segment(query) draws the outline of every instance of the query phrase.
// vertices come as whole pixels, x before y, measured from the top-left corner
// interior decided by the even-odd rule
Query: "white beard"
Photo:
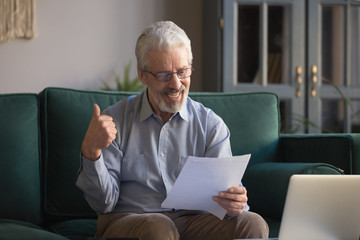
[[[180,111],[184,105],[188,96],[188,92],[187,94],[186,89],[183,84],[178,92],[183,92],[183,97],[181,101],[179,102],[170,103],[170,105],[167,104],[163,98],[159,98],[154,94],[150,88],[148,88],[150,94],[152,95],[153,99],[158,106],[160,110],[160,111],[170,113],[176,113]],[[168,92],[174,92],[174,90],[170,89],[166,89],[161,92],[161,95],[165,95]]]

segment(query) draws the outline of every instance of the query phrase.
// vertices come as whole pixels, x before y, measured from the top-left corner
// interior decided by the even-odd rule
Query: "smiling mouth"
[[[179,92],[173,93],[166,93],[169,98],[178,98],[180,95],[180,90]]]
[[[170,100],[176,101],[179,97],[185,90],[185,86],[183,85],[178,89],[172,89],[170,88],[165,90],[164,93]]]

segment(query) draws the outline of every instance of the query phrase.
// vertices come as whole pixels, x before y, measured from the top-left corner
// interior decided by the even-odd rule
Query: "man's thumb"
[[[95,117],[99,117],[101,112],[100,111],[100,107],[96,104],[94,104],[93,107],[93,116]]]

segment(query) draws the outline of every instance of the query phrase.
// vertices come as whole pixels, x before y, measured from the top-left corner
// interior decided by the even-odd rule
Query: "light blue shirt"
[[[188,156],[207,157],[227,157],[232,156],[229,137],[230,133],[223,120],[212,111],[201,104],[192,100],[188,97],[186,103],[180,111],[172,116],[166,124],[161,118],[154,113],[150,105],[145,91],[141,94],[127,98],[106,109],[103,113],[113,117],[118,131],[116,138],[108,148],[102,150],[102,154],[98,160],[93,162],[82,157],[79,171],[75,184],[84,191],[86,200],[95,211],[101,214],[112,212],[150,212],[169,211],[160,206],[170,191]]]

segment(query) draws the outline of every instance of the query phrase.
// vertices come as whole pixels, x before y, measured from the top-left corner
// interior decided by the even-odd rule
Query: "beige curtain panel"
[[[16,38],[29,39],[33,38],[36,34],[35,25],[35,0],[0,0],[0,42],[6,42],[12,40]]]

